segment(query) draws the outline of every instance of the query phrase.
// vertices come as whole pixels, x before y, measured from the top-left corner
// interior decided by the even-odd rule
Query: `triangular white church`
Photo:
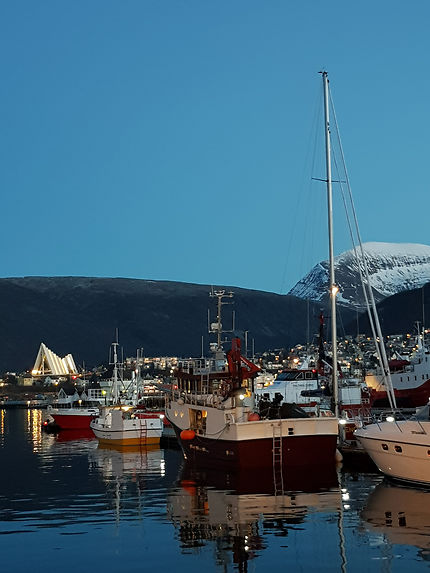
[[[32,376],[49,375],[57,376],[66,375],[73,375],[78,373],[73,357],[70,353],[63,358],[61,358],[52,351],[43,343],[41,343],[32,372]]]

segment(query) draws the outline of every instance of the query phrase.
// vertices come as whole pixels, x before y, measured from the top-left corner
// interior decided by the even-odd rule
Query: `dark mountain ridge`
[[[420,322],[422,329],[423,320],[426,322],[425,326],[429,327],[430,319],[430,282],[422,287],[412,290],[401,292],[383,300],[377,306],[382,331],[384,336],[391,334],[403,334],[416,332],[416,322]],[[371,335],[371,330],[368,318],[367,313],[362,313],[359,317],[358,326],[361,333]],[[357,322],[352,321],[345,326],[348,333],[356,333],[357,329]]]
[[[0,372],[31,370],[41,341],[61,357],[71,352],[77,364],[93,367],[108,362],[110,345],[118,328],[120,345],[124,350],[124,356],[134,356],[138,348],[143,348],[145,356],[200,356],[203,349],[207,355],[210,338],[208,333],[207,314],[209,308],[212,321],[216,316],[215,300],[209,298],[210,286],[176,282],[117,278],[59,277],[26,277],[0,279],[0,322],[2,337],[0,357]],[[248,330],[248,350],[251,355],[253,340],[256,353],[290,346],[311,340],[317,332],[322,304],[304,300],[291,295],[283,295],[228,286],[216,286],[234,293],[233,304],[223,307],[223,324],[226,331],[232,327],[232,311],[235,311],[236,335],[243,336]],[[424,295],[424,307],[430,309],[430,282],[425,287],[395,295],[386,299],[378,305],[384,334],[411,332],[415,321],[422,320]],[[339,330],[351,334],[357,333],[357,311],[339,305]],[[359,317],[359,332],[370,332],[366,312]]]
[[[40,343],[43,342],[58,355],[72,354],[76,363],[91,367],[107,362],[109,355],[109,348],[118,328],[120,346],[124,348],[124,356],[134,356],[138,348],[143,348],[145,356],[199,356],[202,351],[202,335],[204,340],[204,353],[208,351],[207,312],[210,308],[212,321],[217,316],[214,301],[209,298],[210,286],[176,282],[118,278],[54,277],[0,278],[0,322],[3,340],[0,356],[0,371],[32,369]],[[234,309],[238,334],[248,331],[248,348],[251,353],[253,339],[256,352],[288,346],[307,339],[308,324],[311,334],[318,331],[318,320],[321,304],[311,303],[290,295],[282,295],[227,286],[214,288],[234,291],[233,305],[223,308],[223,322],[225,330],[231,328]],[[352,319],[352,311],[348,311],[347,318]]]

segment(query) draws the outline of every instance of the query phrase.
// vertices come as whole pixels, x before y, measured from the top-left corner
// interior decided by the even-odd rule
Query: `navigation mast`
[[[329,115],[328,76],[327,72],[323,70],[322,74],[323,82],[324,104],[325,132],[326,164],[327,202],[328,212],[329,257],[329,287],[331,307],[332,350],[332,381],[334,410],[335,416],[339,417],[339,398],[338,387],[337,356],[337,335],[336,312],[336,296],[339,289],[335,283],[334,262],[333,231],[333,212],[332,189],[331,154],[330,121]]]

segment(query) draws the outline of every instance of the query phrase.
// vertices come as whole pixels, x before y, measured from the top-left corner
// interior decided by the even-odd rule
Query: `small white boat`
[[[160,415],[142,412],[135,408],[127,406],[115,406],[103,408],[100,415],[91,422],[90,426],[100,443],[123,446],[142,446],[155,445],[159,444],[163,429],[163,421]]]
[[[354,434],[382,473],[391,478],[413,483],[426,485],[430,485],[430,402],[422,408],[413,416],[405,420],[396,420],[394,416],[388,417],[386,422],[370,424],[360,429],[356,430]]]

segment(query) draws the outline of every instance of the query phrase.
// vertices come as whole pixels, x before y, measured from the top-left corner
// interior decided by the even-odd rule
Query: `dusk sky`
[[[69,276],[124,277],[234,286],[285,293],[316,263],[328,257],[324,183],[310,185],[311,177],[324,177],[324,173],[312,167],[312,155],[322,156],[324,147],[315,145],[315,134],[324,129],[320,117],[322,90],[320,70],[327,69],[363,241],[430,244],[429,172],[430,160],[430,5],[429,1],[365,0],[359,2],[288,0],[166,0],[73,0],[5,0],[0,5],[1,99],[1,178],[2,200],[0,276]],[[335,198],[335,254],[351,248],[339,200]]]

